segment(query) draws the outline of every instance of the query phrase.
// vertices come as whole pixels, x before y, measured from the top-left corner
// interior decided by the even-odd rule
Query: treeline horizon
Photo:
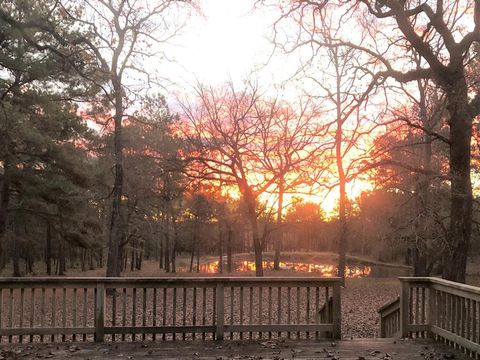
[[[145,70],[145,63],[169,58],[162,46],[182,28],[181,19],[198,15],[199,2],[166,0],[112,1],[6,0],[0,6],[0,270],[11,265],[13,277],[34,273],[41,262],[47,274],[64,275],[69,267],[106,267],[106,276],[119,276],[127,268],[140,269],[144,259],[155,259],[165,272],[175,272],[178,253],[190,253],[192,272],[202,255],[213,254],[230,257],[236,252],[253,251],[257,276],[263,276],[263,251],[274,250],[274,268],[278,270],[282,251],[296,249],[339,252],[338,277],[345,278],[346,255],[350,252],[398,262],[409,253],[416,277],[441,272],[445,279],[465,282],[467,258],[480,252],[478,224],[478,152],[480,101],[480,2],[447,0],[423,5],[397,0],[373,5],[368,1],[258,1],[256,5],[270,7],[280,15],[272,28],[272,44],[278,53],[302,55],[295,76],[304,83],[295,100],[280,91],[271,94],[255,76],[217,86],[198,83],[190,88],[174,113],[168,105],[172,98],[158,74]],[[326,216],[321,203],[311,200],[332,192],[339,193],[334,215]],[[356,199],[348,189],[357,182],[369,185]],[[359,33],[348,38],[352,25]]]

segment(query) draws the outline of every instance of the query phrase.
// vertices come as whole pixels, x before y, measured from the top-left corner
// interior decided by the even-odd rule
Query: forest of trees
[[[263,252],[273,251],[277,270],[283,251],[307,250],[339,252],[339,276],[344,277],[347,252],[387,261],[404,261],[408,253],[416,275],[442,274],[444,278],[465,283],[467,256],[480,253],[478,225],[480,134],[480,2],[453,0],[419,2],[414,0],[350,1],[259,0],[256,6],[269,8],[279,15],[271,30],[274,53],[300,57],[294,77],[304,84],[294,97],[269,89],[253,76],[240,83],[231,80],[216,86],[197,83],[181,101],[175,98],[161,78],[146,70],[145,64],[166,62],[162,46],[182,29],[181,19],[199,15],[196,1],[164,0],[5,0],[0,3],[0,271],[15,276],[37,273],[64,275],[68,268],[91,269],[105,267],[107,276],[119,276],[126,269],[141,269],[143,260],[157,260],[159,268],[175,273],[178,254],[190,255],[190,271],[198,271],[201,255],[227,256],[227,266],[219,271],[231,271],[233,253],[254,252],[257,276],[262,276]],[[321,199],[334,192],[338,203],[331,213],[326,213]],[[358,182],[369,185],[354,199],[347,190]]]

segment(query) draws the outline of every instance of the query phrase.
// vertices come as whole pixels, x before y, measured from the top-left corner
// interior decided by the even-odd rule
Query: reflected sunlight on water
[[[317,273],[321,276],[326,277],[334,277],[337,273],[337,266],[333,264],[322,264],[293,262],[280,262],[280,269],[308,273]],[[370,276],[372,269],[370,266],[362,265],[347,265],[346,270],[346,277],[351,278],[361,278]],[[234,272],[251,272],[255,271],[255,265],[254,261],[245,260],[243,261],[234,261]],[[200,264],[200,273],[218,273],[219,261],[212,261],[212,262]],[[263,268],[266,270],[273,270],[274,261],[263,261]],[[187,268],[181,268],[180,271],[187,271]],[[226,268],[226,264],[224,262],[224,269]]]

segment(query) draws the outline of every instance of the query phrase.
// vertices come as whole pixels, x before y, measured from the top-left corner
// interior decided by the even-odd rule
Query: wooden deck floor
[[[426,359],[430,360],[439,359],[468,359],[465,355],[443,345],[424,340],[361,339],[357,340],[347,340],[334,343],[326,341],[258,341],[228,342],[183,342],[109,343],[105,344],[85,343],[37,344],[33,345],[13,344],[0,347],[0,359],[79,359],[84,360],[117,359],[121,360],[132,359],[248,359],[351,359],[360,360],[364,359],[405,360]]]

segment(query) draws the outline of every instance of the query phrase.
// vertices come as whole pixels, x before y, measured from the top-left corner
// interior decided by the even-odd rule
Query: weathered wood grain
[[[386,359],[405,360],[426,359],[437,360],[449,358],[459,360],[467,359],[466,355],[444,345],[438,344],[426,339],[399,341],[387,339],[340,341],[335,343],[323,341],[294,341],[290,340],[282,341],[231,341],[219,342],[215,341],[159,342],[126,343],[106,344],[87,343],[55,345],[38,344],[28,347],[22,344],[5,346],[0,353],[6,359],[9,353],[24,359],[52,358],[57,359],[69,358],[82,360],[135,359],[258,359],[350,359],[362,359],[371,360]]]

